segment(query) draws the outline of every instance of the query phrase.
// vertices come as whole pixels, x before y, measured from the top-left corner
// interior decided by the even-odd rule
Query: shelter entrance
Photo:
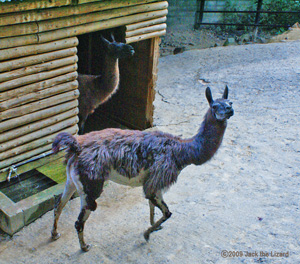
[[[129,44],[135,49],[135,54],[131,57],[119,60],[120,80],[119,88],[116,93],[107,102],[102,105],[91,115],[88,118],[85,125],[85,133],[109,127],[125,127],[137,129],[144,129],[152,126],[153,107],[152,105],[154,98],[154,86],[156,75],[153,71],[156,67],[156,61],[153,60],[152,54],[158,54],[158,38],[153,38]],[[104,51],[101,44],[101,35],[110,41],[112,33],[117,42],[125,42],[125,27],[119,27],[117,28],[94,32],[78,36],[79,41],[78,50],[78,73],[86,74],[99,75],[105,70],[104,65]]]

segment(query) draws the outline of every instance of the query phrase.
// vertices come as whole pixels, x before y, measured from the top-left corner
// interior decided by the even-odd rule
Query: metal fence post
[[[194,27],[195,29],[199,29],[201,22],[202,24],[203,16],[204,8],[205,4],[205,0],[197,0],[197,9],[195,19],[195,23]]]
[[[261,7],[262,9],[263,0],[258,0],[257,6],[257,10],[255,20],[255,26],[256,24],[254,31],[254,41],[256,41],[258,31],[258,27],[260,15]]]

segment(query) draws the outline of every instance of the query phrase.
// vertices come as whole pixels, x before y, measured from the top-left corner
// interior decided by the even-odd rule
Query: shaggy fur
[[[79,87],[78,87],[80,94],[78,101],[79,101],[79,127],[80,129],[79,134],[83,134],[84,124],[88,116],[94,112],[97,107],[105,102],[117,91],[119,83],[119,73],[118,58],[125,58],[133,55],[134,51],[133,47],[127,44],[121,43],[116,42],[112,36],[114,42],[110,42],[104,38],[102,38],[102,44],[104,51],[104,63],[103,68],[104,70],[101,75],[93,75],[79,74],[78,79]]]
[[[85,244],[83,238],[83,226],[90,212],[96,209],[97,205],[95,201],[101,194],[104,181],[111,180],[131,186],[143,186],[144,193],[150,204],[150,222],[152,226],[144,233],[145,240],[149,239],[150,233],[161,228],[161,224],[172,215],[162,197],[162,191],[167,189],[175,183],[180,172],[183,168],[191,164],[200,165],[209,160],[216,152],[222,141],[228,120],[233,114],[232,103],[227,100],[228,88],[226,87],[222,99],[213,101],[209,87],[206,91],[206,96],[210,106],[201,125],[199,132],[193,137],[189,139],[185,139],[158,131],[154,132],[114,129],[106,129],[75,137],[66,133],[62,133],[57,136],[53,144],[53,151],[57,152],[61,146],[67,146],[67,171],[69,183],[65,184],[67,190],[72,183],[76,186],[82,200],[81,214],[76,224],[81,248],[87,252],[89,245]],[[56,228],[59,215],[64,205],[56,209],[55,221],[52,235],[54,239],[58,235]],[[163,213],[163,217],[154,223],[154,207],[158,207]],[[63,194],[62,205],[67,202],[68,194]]]

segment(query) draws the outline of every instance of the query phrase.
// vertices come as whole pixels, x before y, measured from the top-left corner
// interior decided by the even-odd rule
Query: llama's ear
[[[223,95],[223,99],[228,99],[228,94],[229,90],[227,85],[226,85]]]
[[[213,100],[211,91],[209,87],[207,87],[206,90],[206,96],[207,100],[210,105],[213,103]]]
[[[113,42],[116,42],[112,31],[111,33],[111,38]]]
[[[111,43],[101,35],[101,39],[104,44],[108,45]]]

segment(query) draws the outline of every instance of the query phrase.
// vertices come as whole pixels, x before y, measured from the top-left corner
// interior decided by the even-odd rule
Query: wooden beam
[[[157,32],[163,30],[165,30],[167,26],[164,22],[163,24],[161,24],[149,26],[142,28],[137,29],[130,31],[126,31],[125,36],[127,38],[131,37],[145,34],[150,33]]]
[[[19,87],[19,88],[14,89],[10,90],[0,93],[0,102],[22,96],[23,95],[30,93],[34,93],[47,88],[64,83],[68,82],[73,81],[78,78],[78,74],[75,70],[74,72],[67,73],[63,75],[31,84]]]
[[[125,39],[126,43],[131,43],[152,38],[162,36],[166,34],[166,30],[164,29],[165,30],[156,31],[158,32],[153,32],[145,34],[137,35],[138,36],[129,37]]]
[[[75,37],[71,37],[71,38],[55,41],[43,44],[32,45],[21,47],[5,49],[1,50],[0,55],[0,61],[10,60],[16,58],[18,58],[26,56],[35,55],[50,52],[56,50],[64,50],[68,48],[74,47],[78,45],[78,39]]]
[[[38,82],[44,80],[59,76],[68,73],[73,72],[77,70],[77,64],[72,64],[74,65],[71,65],[49,71],[34,74],[16,79],[9,81],[1,83],[0,84],[0,92],[9,90],[17,87],[21,87],[21,86]],[[1,99],[1,95],[0,93],[0,97]]]
[[[38,1],[25,1],[21,2],[21,1],[1,3],[0,8],[0,14],[8,13],[13,12],[18,12],[36,9],[50,8],[54,7],[58,7],[66,5],[70,5],[72,4],[72,0],[57,0],[53,1],[45,0],[40,0]]]
[[[15,69],[18,69],[33,65],[35,66],[33,67],[39,67],[39,65],[37,65],[45,62],[52,61],[62,58],[68,57],[74,55],[76,55],[77,51],[77,47],[73,47],[67,49],[54,51],[52,52],[36,55],[26,57],[18,59],[10,60],[5,62],[1,62],[0,65],[0,72],[9,72]],[[5,74],[0,75],[0,82],[1,82],[5,81],[6,77],[1,77]],[[19,70],[22,72],[27,70],[27,68]],[[11,75],[13,80],[14,78],[14,74],[12,73]],[[19,74],[21,73],[16,73],[16,77]],[[7,75],[10,73],[4,73]],[[6,78],[9,79],[11,78]]]
[[[71,16],[84,14],[112,9],[128,7],[136,5],[144,5],[153,2],[157,2],[157,0],[130,0],[132,1],[124,0],[113,1],[109,0],[102,1],[98,1],[90,3],[75,5],[63,6],[56,8],[45,8],[37,10],[33,10],[21,12],[14,11],[15,13],[2,14],[0,22],[0,26],[5,25],[9,25],[39,21]]]
[[[0,134],[0,143],[6,142],[8,141],[36,131],[48,126],[61,122],[61,121],[69,118],[78,114],[78,108],[74,108],[72,109],[54,116],[49,117],[17,128]]]
[[[1,112],[0,113],[0,121],[13,118],[31,113],[39,110],[44,109],[52,105],[56,105],[65,102],[77,99],[79,95],[79,90],[74,90],[76,91],[72,91],[53,96],[39,101],[24,105],[24,106],[17,107]]]
[[[60,59],[58,59],[48,62],[39,64],[32,66],[26,67],[13,71],[11,71],[0,74],[0,82],[3,82],[11,80],[30,75],[41,72],[49,71],[55,69],[70,65],[74,65],[78,62],[78,58],[76,54],[75,56],[68,57]]]
[[[154,19],[140,22],[128,25],[125,26],[126,30],[126,32],[134,30],[141,28],[144,28],[150,26],[164,23],[167,19],[167,17],[165,16],[163,17],[161,17]]]
[[[126,8],[121,8],[91,13],[87,14],[58,18],[50,21],[52,22],[50,24],[48,20],[42,21],[38,21],[27,23],[23,23],[14,25],[2,26],[0,28],[0,38],[38,33],[43,32],[55,30],[57,29],[71,27],[93,22],[96,21],[103,21],[119,17],[122,17],[134,14],[166,9],[168,6],[168,2],[164,1],[145,5],[139,5]]]
[[[50,126],[41,129],[20,137],[11,140],[6,142],[3,142],[0,147],[0,161],[19,154],[30,150],[46,144],[52,142],[48,142],[49,138],[47,138],[47,142],[39,141],[46,136],[51,135],[51,140],[54,133],[61,130],[74,125],[78,123],[78,116],[74,116]]]
[[[159,56],[160,56],[159,45],[161,41],[160,37],[155,37],[151,39],[151,44],[149,58],[149,65],[148,72],[149,70],[148,77],[149,75],[148,87],[148,91],[146,109],[145,114],[148,125],[151,126],[153,125],[153,120],[154,108],[153,104],[155,97],[155,91],[157,79],[158,70]]]
[[[16,97],[6,101],[0,102],[0,111],[5,111],[11,108],[17,107],[28,103],[36,101],[65,92],[74,90],[78,88],[78,82],[76,79],[75,81],[61,84],[36,92],[31,93]]]
[[[17,163],[21,161],[23,161],[35,156],[40,155],[38,154],[44,153],[48,151],[52,148],[52,144],[48,144],[48,145],[34,149],[16,156],[10,158],[0,162],[0,169],[5,169],[5,168]],[[76,125],[74,126],[66,129],[59,132],[68,132],[72,134],[76,134],[78,130],[78,126]]]
[[[132,24],[138,22],[166,16],[168,12],[168,9],[161,10],[155,11],[121,17],[116,18],[103,21],[98,21],[81,25],[65,28],[55,30],[41,33],[37,34],[33,34],[22,36],[18,36],[0,39],[0,49],[7,48],[15,47],[34,44],[40,43],[44,43],[49,42],[55,40],[66,38],[83,34],[102,30],[122,26],[128,24]]]
[[[38,120],[41,120],[45,118],[50,117],[69,110],[74,108],[78,106],[78,102],[79,101],[76,100],[72,101],[53,106],[33,113],[29,113],[21,116],[1,122],[0,123],[0,133],[7,131],[14,128],[34,122]]]

